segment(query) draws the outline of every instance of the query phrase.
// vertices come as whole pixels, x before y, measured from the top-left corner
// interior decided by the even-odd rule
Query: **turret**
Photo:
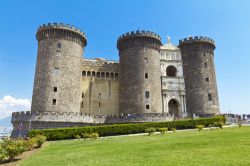
[[[203,115],[208,115],[215,114],[219,113],[219,105],[218,94],[217,90],[216,77],[214,63],[214,55],[215,45],[214,40],[207,37],[199,36],[201,37],[189,37],[179,41],[179,46],[181,50],[181,53],[183,61],[183,69],[185,78],[187,109],[190,115],[194,114],[202,116]]]
[[[117,43],[117,47],[119,51],[120,63],[120,86],[119,84],[120,89],[119,93],[120,101],[120,113],[162,113],[161,83],[160,66],[160,52],[161,40],[160,36],[152,32],[148,31],[132,31],[132,32],[124,34],[118,38]]]
[[[38,48],[36,69],[34,85],[33,92],[32,105],[31,112],[44,112],[48,111],[61,112],[80,112],[80,101],[81,97],[80,86],[81,70],[80,72],[81,59],[83,55],[83,50],[87,43],[86,35],[80,30],[72,26],[61,24],[54,23],[54,24],[48,23],[50,24],[40,26],[37,32],[36,37],[38,41]]]

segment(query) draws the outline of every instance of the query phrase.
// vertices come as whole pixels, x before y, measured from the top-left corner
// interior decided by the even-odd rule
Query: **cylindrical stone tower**
[[[81,31],[72,26],[61,24],[56,23],[52,24],[48,23],[50,24],[40,26],[37,32],[36,37],[38,41],[38,48],[36,69],[34,85],[31,111],[34,112],[36,111],[41,112],[49,111],[60,112],[80,112],[80,101],[81,97],[80,86],[81,73],[80,69],[81,63],[81,59],[83,55],[83,48],[86,46],[87,42],[85,34]]]
[[[179,46],[181,50],[181,53],[183,61],[183,67],[185,80],[186,92],[186,96],[187,110],[190,115],[194,114],[198,115],[203,116],[220,113],[219,106],[218,94],[217,90],[216,77],[214,63],[214,54],[215,44],[213,40],[209,38],[200,36],[201,37],[189,37],[179,41]]]
[[[120,87],[119,95],[120,99],[120,113],[162,113],[161,81],[160,66],[160,52],[161,40],[160,36],[152,32],[146,31],[137,31],[124,34],[118,38],[117,45],[118,50],[119,48],[120,66]]]

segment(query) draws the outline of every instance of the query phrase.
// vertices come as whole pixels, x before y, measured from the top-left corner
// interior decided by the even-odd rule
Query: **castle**
[[[36,68],[31,111],[23,112],[14,112],[12,115],[12,123],[14,127],[11,137],[26,136],[29,129],[38,129],[99,124],[143,122],[156,121],[168,121],[177,118],[183,118],[195,114],[201,116],[209,116],[219,113],[219,106],[214,63],[214,54],[215,44],[212,39],[205,37],[191,37],[180,40],[178,46],[173,45],[168,37],[167,44],[162,44],[160,36],[150,31],[134,31],[121,35],[117,41],[117,47],[119,51],[119,62],[107,60],[101,58],[91,59],[83,59],[84,48],[87,44],[87,37],[81,30],[69,25],[55,23],[39,26],[36,36],[38,43],[37,63]]]

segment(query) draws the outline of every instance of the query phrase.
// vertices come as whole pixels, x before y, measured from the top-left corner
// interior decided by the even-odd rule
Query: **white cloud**
[[[12,114],[12,112],[25,111],[29,111],[31,107],[31,101],[27,99],[17,99],[9,95],[7,95],[2,98],[4,99],[0,99],[0,119],[6,118]]]

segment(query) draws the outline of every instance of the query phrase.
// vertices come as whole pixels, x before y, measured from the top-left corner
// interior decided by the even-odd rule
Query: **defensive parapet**
[[[68,24],[58,23],[50,23],[46,24],[40,25],[37,31],[36,37],[38,41],[48,38],[61,38],[75,42],[79,43],[80,44],[84,47],[87,45],[87,38],[84,32],[83,33],[80,29]]]
[[[95,59],[82,59],[82,65],[91,66],[106,66],[108,67],[111,66],[109,67],[114,66],[119,66],[119,62],[118,61],[114,61],[102,59],[97,59],[97,58]]]
[[[214,63],[214,55],[215,43],[213,39],[206,37],[201,36],[199,37],[189,37],[179,41],[179,45],[181,52],[183,63],[183,68],[185,79],[187,111],[188,111],[190,115],[194,114],[198,114],[201,116],[205,115],[210,114],[210,115],[219,113],[219,105],[218,94],[217,90],[216,77]]]
[[[182,39],[184,40],[179,40],[179,47],[183,50],[181,51],[186,50],[188,50],[201,49],[208,52],[213,53],[213,52],[215,48],[215,43],[213,39],[207,37],[201,36],[196,36],[194,37],[190,37]]]
[[[172,121],[175,116],[168,114],[153,113],[135,114],[119,114],[101,115],[87,114],[71,112],[50,112],[52,111],[44,112],[32,112],[29,111],[25,112],[13,112],[11,121],[14,127],[11,137],[27,137],[29,130],[39,129],[58,128],[78,126],[86,126],[100,124],[128,123],[149,122],[155,122]]]
[[[123,34],[118,38],[117,43],[117,48],[120,50],[125,49],[129,47],[145,47],[154,48],[158,50],[160,50],[161,42],[161,37],[155,33],[153,32],[143,30],[141,31],[137,30],[139,31],[133,31]]]
[[[133,31],[122,35],[118,38],[117,43],[117,48],[119,49],[120,65],[120,79],[119,83],[120,111],[122,113],[162,113],[161,91],[160,68],[160,54],[161,40],[160,36],[152,32],[148,31]]]

